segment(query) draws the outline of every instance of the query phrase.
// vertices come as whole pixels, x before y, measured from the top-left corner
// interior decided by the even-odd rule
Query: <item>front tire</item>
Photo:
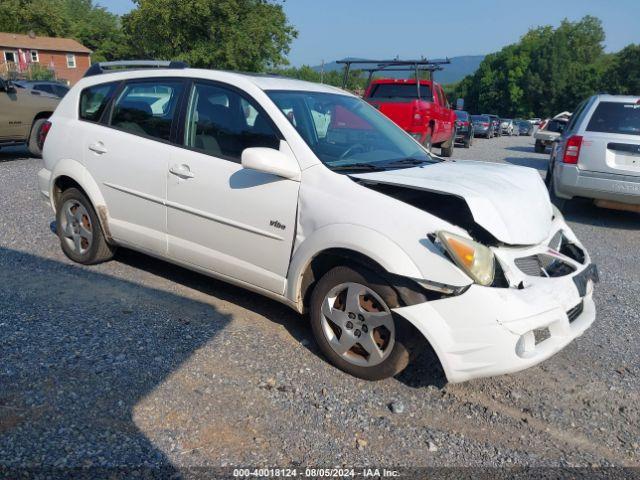
[[[63,192],[57,204],[56,219],[56,231],[60,241],[61,247],[66,256],[75,262],[87,265],[97,264],[110,260],[113,256],[115,248],[108,244],[104,236],[98,217],[91,203],[83,192],[75,188],[69,188]]]
[[[391,309],[400,306],[396,292],[369,270],[340,266],[332,269],[319,280],[312,293],[310,307],[311,327],[320,350],[333,365],[347,373],[366,380],[379,380],[397,375],[410,363],[410,340],[416,339],[407,322],[392,313]]]

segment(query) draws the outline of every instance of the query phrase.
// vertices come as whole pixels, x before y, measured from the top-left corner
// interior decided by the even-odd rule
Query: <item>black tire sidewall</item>
[[[394,376],[402,371],[409,363],[411,339],[411,330],[407,322],[398,315],[394,315],[395,341],[391,354],[380,364],[370,367],[366,367],[354,365],[345,360],[331,348],[322,328],[321,309],[325,296],[332,288],[343,283],[353,282],[367,286],[377,293],[387,304],[390,309],[399,306],[397,293],[391,287],[382,282],[376,274],[363,268],[339,266],[329,271],[316,284],[312,293],[309,312],[312,331],[320,350],[331,363],[341,370],[354,376],[367,380],[379,380]]]
[[[56,209],[56,228],[62,250],[68,258],[75,262],[88,265],[96,262],[98,250],[101,242],[105,242],[103,236],[99,220],[91,203],[85,195],[79,189],[71,188],[62,193]],[[87,252],[81,255],[69,248],[64,240],[61,229],[61,218],[63,214],[62,207],[68,200],[75,200],[82,204],[86,209],[90,218],[92,229],[93,238],[91,246]]]

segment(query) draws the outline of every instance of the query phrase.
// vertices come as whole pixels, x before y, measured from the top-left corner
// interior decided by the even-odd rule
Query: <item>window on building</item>
[[[10,63],[8,62],[17,63],[17,56],[16,52],[12,51],[5,51],[4,54],[4,58],[5,62]]]
[[[39,58],[38,51],[34,50],[31,50],[30,53],[31,58],[31,62],[37,63],[39,62]]]
[[[76,62],[75,55],[73,54],[67,54],[66,57],[67,63],[67,67],[70,68],[76,68]]]

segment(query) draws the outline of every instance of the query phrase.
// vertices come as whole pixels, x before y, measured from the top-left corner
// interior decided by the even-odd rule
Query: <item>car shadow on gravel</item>
[[[567,221],[600,227],[621,229],[628,230],[640,230],[640,213],[609,209],[597,207],[591,200],[585,199],[574,199],[564,203],[562,210],[563,215]]]
[[[514,146],[510,146],[504,147],[505,150],[512,151],[527,153],[532,154],[530,153],[535,153],[534,149],[534,145],[533,143],[530,145],[522,146],[518,145]],[[539,155],[543,155],[541,154],[536,154]]]
[[[536,169],[542,171],[546,171],[548,167],[549,161],[548,155],[545,157],[506,157],[503,161],[512,165],[522,166]]]
[[[158,259],[152,258],[144,254],[123,248],[119,248],[116,255],[116,260],[134,268],[139,269],[195,290],[212,297],[228,302],[256,313],[272,322],[283,326],[295,340],[302,343],[307,349],[324,361],[311,338],[312,333],[308,322],[289,307],[267,297],[176,265]]]
[[[22,160],[27,159],[31,157],[30,153],[25,148],[21,147],[5,147],[0,150],[0,163],[8,162],[18,160]]]
[[[0,247],[0,462],[0,473],[8,468],[37,467],[36,474],[52,467],[128,467],[146,465],[156,468],[154,475],[171,477],[175,470],[163,452],[171,447],[154,445],[137,426],[133,415],[134,407],[157,387],[197,350],[223,330],[230,321],[230,316],[220,312],[210,305],[75,266]],[[163,435],[171,441],[172,431],[166,431]],[[102,471],[101,476],[110,476],[114,471]],[[64,469],[53,476],[66,476]]]

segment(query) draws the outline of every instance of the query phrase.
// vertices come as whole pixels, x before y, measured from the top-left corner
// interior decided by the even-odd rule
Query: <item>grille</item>
[[[523,257],[515,260],[516,266],[525,274],[531,276],[543,276],[541,266],[539,259],[537,255],[527,257]]]
[[[569,264],[551,255],[539,254],[517,259],[514,262],[519,269],[525,274],[530,276],[545,277],[560,277],[568,275],[574,272],[575,268]]]
[[[571,323],[582,314],[584,307],[584,305],[582,301],[580,303],[568,311],[567,310],[567,315],[570,323]]]

